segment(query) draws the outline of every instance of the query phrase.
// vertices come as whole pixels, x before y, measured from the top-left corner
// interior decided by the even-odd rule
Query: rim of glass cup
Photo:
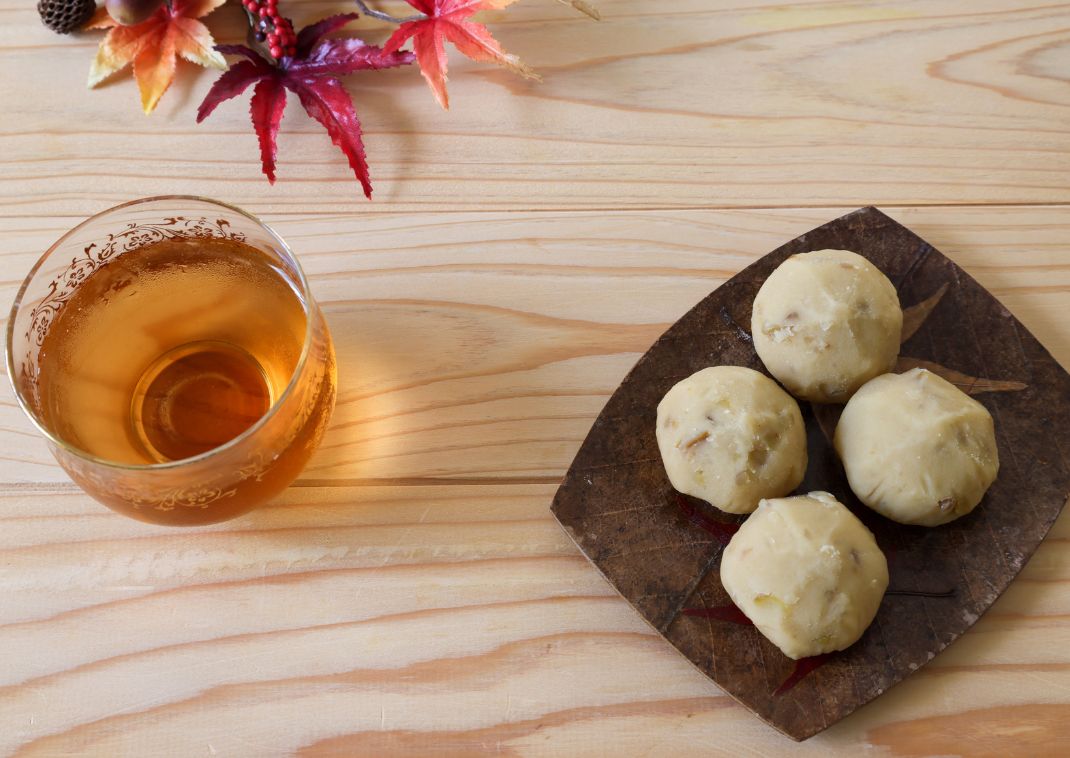
[[[21,409],[36,427],[52,444],[81,459],[95,465],[130,471],[153,471],[175,468],[207,460],[236,447],[259,431],[275,414],[292,393],[305,367],[311,350],[314,328],[314,303],[307,278],[298,260],[289,246],[275,230],[256,216],[232,204],[201,196],[176,194],[140,198],[111,207],[90,216],[66,232],[43,253],[26,275],[17,293],[9,313],[5,346],[8,379]],[[177,202],[197,202],[215,206],[245,217],[266,231],[280,247],[280,251],[292,264],[297,275],[297,284],[301,290],[301,303],[306,319],[306,329],[301,352],[292,374],[284,390],[263,415],[251,426],[227,442],[194,456],[160,463],[146,464],[127,464],[98,457],[66,442],[45,426],[29,406],[16,382],[13,349],[15,318],[30,283],[52,253],[75,233],[91,223],[114,212],[141,205],[168,201]]]

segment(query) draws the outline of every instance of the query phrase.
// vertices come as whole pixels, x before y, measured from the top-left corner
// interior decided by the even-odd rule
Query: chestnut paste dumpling
[[[718,366],[701,370],[676,384],[666,394],[657,407],[656,437],[667,475],[673,487],[731,513],[748,513],[754,510],[760,499],[787,494],[801,483],[807,464],[805,427],[797,403],[771,379],[749,368],[734,366]]]
[[[836,428],[834,442],[853,492],[862,502],[888,518],[901,523],[931,526],[943,524],[973,511],[995,479],[999,465],[993,419],[984,406],[947,381],[926,369],[916,368],[900,375],[886,374],[865,384],[846,405]]]
[[[896,290],[884,274],[861,255],[845,250],[821,250],[789,257],[767,278],[754,299],[751,324],[754,347],[770,373],[795,396],[817,402],[844,402],[865,382],[894,368],[899,349],[903,318]]]
[[[870,531],[847,508],[826,492],[813,492],[805,496],[764,500],[733,537],[721,557],[721,581],[732,600],[766,638],[790,658],[796,659],[844,649],[858,640],[874,618],[888,584],[887,562]]]

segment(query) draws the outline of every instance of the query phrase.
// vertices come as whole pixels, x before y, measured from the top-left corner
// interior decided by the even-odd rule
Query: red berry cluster
[[[250,15],[259,19],[254,28],[256,41],[267,44],[271,56],[276,59],[294,56],[295,52],[296,36],[290,21],[280,15],[277,9],[278,0],[243,0],[243,5]]]

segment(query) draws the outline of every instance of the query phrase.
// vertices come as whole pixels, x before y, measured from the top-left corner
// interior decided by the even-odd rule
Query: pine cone
[[[66,34],[77,30],[93,16],[96,8],[95,0],[39,0],[37,7],[38,11],[45,26],[60,34]]]

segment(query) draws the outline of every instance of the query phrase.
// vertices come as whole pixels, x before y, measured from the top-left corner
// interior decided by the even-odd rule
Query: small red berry
[[[278,45],[270,46],[270,53],[272,57],[277,59],[282,57],[282,49]]]
[[[246,9],[251,12],[255,12],[257,6],[254,0],[246,0],[243,4]]]
[[[258,12],[258,15],[262,18],[268,17],[269,16],[269,12],[267,8],[263,7],[261,7]]]

